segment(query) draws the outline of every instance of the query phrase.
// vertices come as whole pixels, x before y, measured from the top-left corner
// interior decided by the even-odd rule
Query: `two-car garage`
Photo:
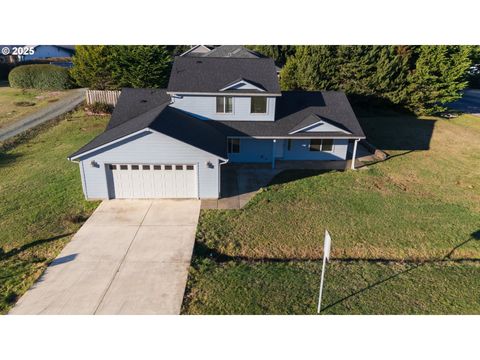
[[[109,192],[111,198],[135,198],[139,199],[144,198],[198,198],[197,166],[193,164],[107,164],[107,177],[111,179],[109,182]]]

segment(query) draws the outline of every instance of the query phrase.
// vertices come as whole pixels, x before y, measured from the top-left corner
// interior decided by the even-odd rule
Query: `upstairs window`
[[[333,139],[310,139],[309,151],[326,151],[328,152],[333,150]]]
[[[228,139],[228,153],[239,153],[240,151],[240,140],[238,139]]]
[[[258,114],[263,114],[267,113],[267,98],[258,96],[259,97],[251,97],[251,113]]]
[[[232,97],[222,96],[217,96],[216,99],[216,112],[219,113],[232,113],[233,109],[233,99]]]

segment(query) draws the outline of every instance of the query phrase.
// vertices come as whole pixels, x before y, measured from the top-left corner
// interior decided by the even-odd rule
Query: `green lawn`
[[[447,263],[418,265],[412,264],[399,264],[369,263],[362,261],[354,263],[333,262],[328,265],[322,307],[322,314],[480,314],[480,263]],[[212,261],[205,260],[191,273],[189,283],[192,287],[185,300],[183,312],[190,314],[316,314],[321,266],[321,262],[253,263],[233,261],[218,265]]]
[[[0,149],[0,313],[6,313],[18,297],[28,289],[50,261],[54,259],[75,232],[99,203],[85,201],[82,192],[78,165],[67,161],[66,157],[79,148],[103,130],[108,119],[104,117],[89,117],[80,112],[76,112],[56,124],[47,125],[35,136],[6,151]]]
[[[0,129],[15,122],[22,117],[35,112],[42,108],[59,100],[69,94],[69,91],[46,91],[31,89],[26,90],[11,88],[2,83],[0,86]]]
[[[372,280],[367,270],[379,267],[387,273],[396,266],[391,262],[457,260],[457,261],[480,260],[480,118],[465,115],[450,121],[432,117],[420,119],[404,115],[362,117],[361,121],[369,140],[393,156],[387,161],[370,165],[358,171],[317,173],[304,171],[291,171],[280,174],[267,189],[256,195],[246,208],[236,211],[203,210],[197,234],[196,256],[198,263],[208,252],[232,261],[195,270],[189,281],[190,292],[184,305],[184,313],[208,313],[217,311],[236,313],[257,313],[259,308],[241,306],[238,301],[233,302],[227,285],[237,277],[239,291],[250,292],[251,301],[261,303],[272,294],[267,291],[255,291],[255,287],[276,290],[277,286],[287,288],[291,285],[282,282],[280,273],[299,278],[291,281],[301,284],[310,273],[318,283],[318,274],[311,265],[284,265],[273,261],[302,261],[320,259],[323,233],[327,228],[333,236],[332,257],[338,261],[339,273],[347,279],[331,294],[336,298],[341,298],[347,289],[353,289],[355,284],[347,284],[350,273],[359,271],[369,284]],[[350,308],[352,313],[403,313],[480,312],[480,303],[468,301],[470,295],[465,294],[464,299],[452,298],[469,287],[478,286],[472,278],[449,282],[453,286],[446,296],[452,307],[415,305],[418,299],[410,295],[416,292],[426,298],[430,296],[432,286],[444,289],[445,277],[451,271],[452,279],[477,270],[477,265],[439,262],[423,267],[421,271],[416,270],[415,288],[405,290],[398,280],[380,285],[393,292],[388,303],[378,303],[368,298],[370,290],[360,297],[358,306],[349,308],[346,303],[330,308],[331,313],[346,313]],[[285,292],[284,301],[265,305],[265,313],[309,313],[312,305],[308,302],[316,283],[298,303],[299,290]],[[256,270],[271,274],[265,278],[253,279]],[[362,260],[380,262],[363,264]],[[207,280],[213,273],[216,281]],[[244,259],[240,265],[233,260]],[[421,275],[428,270],[430,275]]]

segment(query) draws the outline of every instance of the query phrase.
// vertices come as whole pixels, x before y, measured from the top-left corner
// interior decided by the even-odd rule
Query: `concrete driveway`
[[[179,314],[184,293],[194,242],[200,207],[200,200],[114,200],[103,202],[46,270],[44,274],[18,302],[9,314]]]

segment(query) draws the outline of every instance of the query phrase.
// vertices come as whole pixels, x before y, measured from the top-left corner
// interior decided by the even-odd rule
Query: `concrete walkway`
[[[9,314],[179,314],[186,284],[200,208],[200,200],[112,200],[104,201],[47,269],[43,275],[18,302]]]
[[[0,142],[6,140],[34,127],[48,121],[56,118],[72,110],[85,100],[85,89],[77,89],[71,90],[71,94],[60,100],[32,114],[28,115],[12,124],[0,129]]]

